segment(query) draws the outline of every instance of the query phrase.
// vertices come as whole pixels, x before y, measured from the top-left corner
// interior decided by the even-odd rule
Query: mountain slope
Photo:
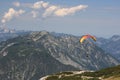
[[[70,35],[54,35],[50,33],[45,31],[40,31],[42,32],[33,32],[29,34],[24,36],[20,36],[13,39],[10,39],[4,42],[0,43],[0,79],[3,80],[37,80],[41,77],[45,75],[54,73],[62,71],[77,70],[77,69],[84,70],[96,70],[107,67],[112,66],[118,65],[119,63],[119,61],[118,61],[110,55],[106,53],[100,48],[95,45],[90,41],[85,41],[85,44],[80,44],[79,41],[79,37],[74,36]]]
[[[62,63],[67,65],[71,65],[75,67],[83,70],[84,69],[98,70],[98,69],[111,66],[119,64],[119,62],[114,58],[110,55],[106,53],[100,48],[98,47],[90,41],[85,41],[85,43],[84,44],[80,44],[79,41],[79,37],[74,36],[70,35],[52,35],[52,34],[45,31],[41,31],[43,32],[36,32],[31,34],[30,36],[33,40],[35,42],[39,44],[40,42],[54,58]]]
[[[101,47],[101,48],[107,52],[111,53],[114,57],[115,56],[120,62],[120,36],[119,35],[116,35],[112,36],[112,37],[107,39],[101,38],[98,39],[97,45]]]
[[[85,71],[71,71],[58,73],[53,75],[49,75],[41,78],[40,80],[120,80],[120,64],[119,66],[113,67],[108,68],[100,70],[95,72]]]
[[[17,37],[19,38],[12,39],[5,43],[2,43],[3,46],[3,44],[7,46],[8,47],[5,47],[2,51],[0,58],[0,80],[37,80],[41,77],[46,75],[49,74],[62,71],[71,70],[77,70],[77,69],[71,66],[64,65],[58,61],[53,58],[46,50],[44,47],[39,44],[39,46],[33,42],[28,40],[27,42],[27,38],[23,37]],[[12,43],[9,43],[10,42]]]

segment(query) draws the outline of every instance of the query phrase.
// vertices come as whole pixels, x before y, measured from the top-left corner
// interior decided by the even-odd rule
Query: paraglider
[[[92,40],[96,41],[96,38],[95,37],[88,34],[83,36],[80,38],[80,43],[81,43],[85,42],[83,41],[89,38],[94,39]]]
[[[83,44],[84,41],[88,39],[93,39],[91,40],[96,41],[96,37],[95,37],[91,35],[87,34],[88,35],[83,35],[79,40],[79,41],[82,45],[82,48],[85,48],[85,45],[87,46],[91,46],[90,45],[89,43],[85,44]],[[88,54],[85,56],[88,57]],[[87,48],[86,49],[87,51]],[[89,50],[89,49],[88,48],[88,50]]]

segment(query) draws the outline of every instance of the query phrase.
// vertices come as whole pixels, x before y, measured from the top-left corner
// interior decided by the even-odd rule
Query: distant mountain
[[[6,27],[0,26],[0,33],[15,33],[17,31],[14,29],[10,29]]]
[[[37,80],[41,77],[46,75],[63,71],[78,70],[99,70],[99,69],[117,65],[120,63],[115,58],[110,55],[106,53],[100,48],[98,47],[90,41],[85,41],[85,43],[84,44],[80,44],[79,41],[79,37],[78,37],[71,35],[56,35],[52,33],[50,33],[46,31],[43,31],[39,32],[33,32],[29,34],[23,36],[19,36],[0,43],[0,80]]]
[[[99,46],[104,50],[109,53],[111,53],[111,55],[115,56],[120,62],[120,35],[116,35],[112,36],[112,37],[107,39],[103,38],[98,38],[97,45]]]
[[[19,30],[11,29],[10,29],[6,27],[0,27],[0,42],[3,41],[5,41],[9,39],[14,38],[18,36],[26,34],[30,32],[30,31]]]
[[[62,72],[52,75],[50,75],[40,78],[40,80],[120,80],[120,64],[119,66],[108,68],[100,70],[95,72],[91,71],[72,71]]]

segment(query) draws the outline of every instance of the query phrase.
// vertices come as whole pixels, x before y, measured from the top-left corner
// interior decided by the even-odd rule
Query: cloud
[[[54,15],[59,16],[64,16],[73,14],[78,11],[82,10],[88,7],[87,5],[81,5],[77,6],[69,8],[63,8],[57,9],[54,13]]]
[[[49,4],[48,2],[40,1],[35,3],[34,3],[32,7],[32,8],[36,9],[43,8],[47,8]]]
[[[20,7],[26,9],[24,10],[21,9],[19,10],[18,11],[12,8],[9,9],[8,12],[5,13],[1,21],[2,23],[6,23],[6,22],[11,20],[11,19],[19,16],[24,13],[25,13],[25,10],[27,14],[25,15],[31,14],[32,16],[30,17],[37,18],[38,16],[42,16],[40,17],[45,18],[51,16],[56,16],[61,17],[74,14],[77,12],[78,12],[88,7],[87,5],[81,5],[70,7],[64,7],[56,5],[53,5],[48,2],[40,1],[33,3],[25,3],[13,2],[13,5],[20,8]]]
[[[87,5],[80,5],[68,8],[60,8],[62,7],[51,5],[53,6],[48,7],[43,14],[43,17],[52,16],[59,16],[60,17],[70,15],[76,13],[76,12],[84,9],[88,7]]]
[[[17,7],[20,7],[20,3],[18,2],[13,2],[13,5]]]
[[[11,20],[12,18],[17,17],[24,13],[25,11],[21,9],[18,11],[17,11],[12,8],[10,8],[7,13],[5,13],[1,21],[2,23],[6,23],[6,22]]]
[[[49,2],[39,1],[37,2],[35,2],[32,6],[32,8],[38,11],[37,14],[34,10],[34,12],[32,11],[33,16],[34,18],[37,17],[38,13],[38,12],[42,14],[42,18],[43,16],[44,18],[50,16],[56,16],[60,17],[74,14],[77,12],[82,10],[88,7],[87,5],[80,5],[66,8],[60,6],[49,4]],[[43,10],[41,12],[38,10]]]
[[[45,10],[44,14],[43,12],[43,17],[46,17],[51,15],[55,13],[54,12],[60,7],[56,6],[52,5],[54,6],[51,6]]]

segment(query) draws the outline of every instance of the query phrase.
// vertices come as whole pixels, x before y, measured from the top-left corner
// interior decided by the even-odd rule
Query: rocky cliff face
[[[77,69],[69,65],[65,65],[61,63],[52,57],[44,47],[40,44],[36,43],[27,37],[18,37],[16,38],[15,38],[5,42],[2,42],[0,48],[0,80],[37,80],[41,77],[50,74],[63,71],[76,70],[78,70]]]
[[[13,39],[10,39],[4,42],[0,43],[0,80],[37,80],[41,77],[45,75],[62,71],[77,70],[96,70],[107,67],[112,66],[120,64],[119,63],[116,59],[111,56],[103,51],[102,49],[98,47],[90,41],[85,41],[85,43],[84,44],[80,44],[79,41],[79,37],[74,36],[70,35],[58,35],[44,31],[40,31],[42,32],[33,32],[25,36],[20,36]]]
[[[77,68],[82,69],[92,69],[96,70],[102,68],[113,65],[114,64],[118,64],[118,62],[112,57],[108,54],[106,53],[100,48],[95,45],[90,41],[86,41],[84,44],[80,44],[79,41],[79,37],[74,36],[70,35],[51,35],[50,33],[43,31],[45,32],[32,33],[31,36],[35,42],[40,43],[45,47],[54,58],[62,63],[67,65],[71,65]],[[106,64],[107,62],[107,66]]]

